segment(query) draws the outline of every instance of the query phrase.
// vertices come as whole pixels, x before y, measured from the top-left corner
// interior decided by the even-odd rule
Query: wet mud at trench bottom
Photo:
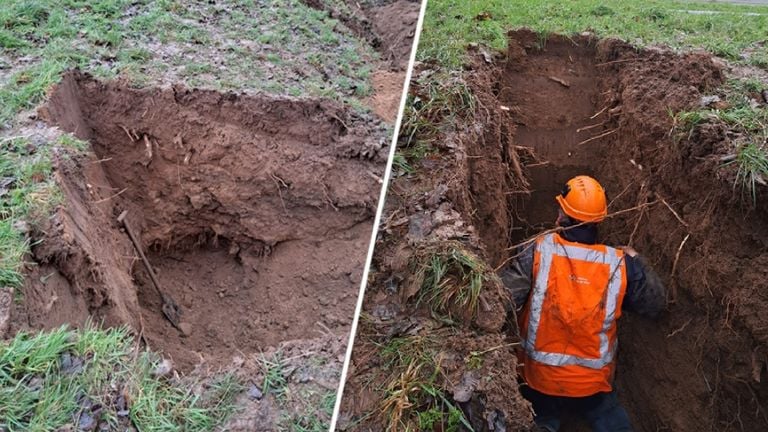
[[[351,323],[387,151],[385,129],[377,120],[350,112],[328,101],[244,96],[176,87],[168,89],[134,89],[118,83],[103,83],[76,72],[67,75],[40,113],[43,118],[91,143],[93,152],[85,157],[55,157],[56,176],[65,200],[46,228],[35,234],[39,239],[32,252],[37,265],[26,282],[24,301],[13,310],[13,330],[47,328],[66,323],[80,326],[89,316],[108,325],[129,325],[144,337],[150,347],[172,358],[183,371],[203,361],[221,365],[239,353],[257,352],[287,340],[314,338],[329,333],[346,334]],[[161,300],[117,216],[124,211],[163,288],[180,305],[187,335],[177,330],[161,315]]]
[[[724,133],[703,131],[682,138],[672,135],[672,112],[696,108],[702,95],[711,94],[724,80],[723,63],[699,53],[681,55],[662,50],[639,50],[617,40],[552,37],[542,44],[535,34],[523,31],[510,33],[510,46],[502,63],[494,67],[478,63],[469,82],[484,106],[504,106],[503,114],[492,118],[501,125],[484,124],[484,138],[466,142],[468,158],[467,186],[475,207],[470,217],[485,246],[492,266],[496,267],[512,254],[507,248],[553,225],[558,210],[554,199],[568,179],[580,173],[595,176],[606,188],[611,212],[640,207],[608,219],[600,227],[600,241],[613,245],[631,244],[652,263],[670,290],[668,310],[655,322],[625,313],[619,321],[620,333],[616,388],[637,430],[733,430],[756,431],[768,429],[768,385],[765,378],[768,359],[767,295],[762,288],[768,256],[768,227],[764,205],[753,209],[740,203],[730,184],[713,161],[732,149]],[[520,163],[527,178],[529,194],[509,178]],[[568,416],[562,431],[590,430],[576,415]],[[662,201],[677,213],[682,223]]]

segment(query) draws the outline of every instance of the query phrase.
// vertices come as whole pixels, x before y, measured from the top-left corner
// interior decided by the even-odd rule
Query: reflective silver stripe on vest
[[[523,343],[524,348],[530,358],[544,364],[553,366],[576,365],[596,369],[601,369],[612,362],[616,351],[616,344],[610,345],[607,333],[614,323],[617,305],[623,278],[622,274],[623,270],[622,261],[614,248],[607,247],[606,253],[578,246],[557,244],[554,240],[555,234],[549,234],[537,245],[537,250],[540,254],[539,268],[534,283],[528,319],[528,327],[527,336]],[[543,303],[546,295],[554,255],[562,256],[575,260],[606,264],[612,269],[605,300],[605,316],[599,337],[600,341],[600,358],[588,358],[560,353],[554,353],[536,350],[536,341],[540,322]]]

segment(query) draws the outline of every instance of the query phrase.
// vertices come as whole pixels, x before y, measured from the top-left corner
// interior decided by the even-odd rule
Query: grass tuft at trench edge
[[[97,424],[111,430],[132,425],[141,430],[166,431],[207,431],[223,421],[233,412],[233,399],[242,389],[233,375],[226,374],[204,384],[174,377],[157,377],[157,370],[161,359],[152,353],[138,351],[127,328],[102,329],[88,323],[84,328],[76,331],[65,327],[35,334],[19,333],[11,340],[0,345],[0,427],[10,432],[29,430],[56,430],[67,427],[81,429]]]

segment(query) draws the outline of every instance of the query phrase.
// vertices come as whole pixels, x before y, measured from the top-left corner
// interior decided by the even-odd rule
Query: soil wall
[[[601,241],[615,245],[630,244],[648,258],[669,287],[669,309],[657,323],[630,316],[622,320],[617,386],[638,430],[763,430],[768,424],[766,405],[768,388],[765,383],[766,345],[766,298],[761,281],[765,280],[766,242],[765,206],[751,207],[733,191],[732,175],[719,167],[719,158],[735,149],[724,128],[713,125],[684,138],[674,134],[672,113],[697,108],[701,97],[712,93],[724,80],[723,64],[706,54],[695,53],[680,55],[664,50],[639,50],[617,40],[553,37],[543,42],[533,33],[522,31],[510,33],[509,49],[502,68],[483,67],[490,76],[471,80],[474,90],[483,97],[491,80],[493,97],[482,100],[485,106],[501,107],[509,119],[501,134],[495,124],[483,125],[495,138],[468,145],[474,154],[490,155],[469,168],[469,184],[489,187],[469,189],[478,208],[473,220],[495,264],[513,254],[506,248],[536,232],[552,227],[557,212],[554,197],[568,178],[578,174],[592,174],[606,186],[611,212],[634,209],[611,218],[601,226]],[[514,163],[508,163],[510,148],[523,160],[531,192],[500,200],[501,190],[516,191],[504,173],[517,171]],[[499,203],[513,215],[507,225]],[[530,161],[528,149],[532,149],[537,158]]]
[[[733,187],[734,172],[721,164],[722,156],[734,153],[738,139],[722,124],[712,121],[681,137],[675,130],[672,113],[699,108],[701,96],[715,94],[726,78],[726,65],[704,53],[679,54],[665,49],[639,49],[618,40],[599,40],[590,35],[543,38],[524,30],[510,33],[508,52],[495,56],[479,56],[464,75],[474,97],[470,118],[443,126],[438,138],[429,137],[430,154],[413,162],[416,173],[396,175],[389,189],[344,396],[340,426],[341,430],[380,430],[393,425],[387,406],[398,387],[387,384],[411,375],[386,363],[385,353],[399,340],[437,339],[432,355],[438,368],[440,388],[458,404],[475,430],[500,430],[499,418],[508,430],[527,430],[531,420],[530,408],[520,398],[517,379],[512,375],[517,328],[511,312],[503,328],[446,322],[409,296],[424,249],[458,244],[477,253],[494,269],[515,256],[515,244],[553,225],[557,209],[554,197],[571,176],[586,173],[598,178],[606,188],[611,216],[600,226],[600,241],[613,245],[631,245],[647,258],[668,286],[668,308],[657,322],[626,314],[621,319],[616,388],[638,431],[701,430],[763,431],[768,427],[767,363],[765,265],[768,250],[766,206],[746,203]],[[495,355],[489,366],[474,371],[443,360],[463,356],[462,346],[476,353],[490,349]],[[423,414],[429,404],[418,392],[406,393],[409,402],[402,425]],[[573,412],[565,421],[562,431],[589,430]],[[410,87],[418,95],[419,82]],[[428,77],[432,70],[414,74]]]
[[[94,154],[84,159],[55,161],[65,201],[32,251],[45,278],[30,278],[24,291],[30,293],[14,314],[15,329],[48,327],[65,323],[78,324],[91,317],[111,325],[129,324],[154,348],[158,348],[187,370],[202,359],[224,361],[240,351],[256,351],[284,340],[299,339],[319,331],[348,332],[353,312],[387,151],[384,126],[325,101],[243,96],[182,88],[140,90],[72,73],[57,87],[41,114],[51,122],[91,143]],[[181,307],[185,332],[177,331],[160,313],[161,300],[116,216],[128,210],[128,218],[164,289]]]

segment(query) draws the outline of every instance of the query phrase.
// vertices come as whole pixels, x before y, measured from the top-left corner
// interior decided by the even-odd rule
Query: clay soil
[[[92,143],[93,152],[88,158],[55,160],[65,203],[38,235],[33,250],[36,265],[24,288],[23,302],[14,305],[12,330],[48,328],[65,323],[79,325],[89,318],[111,326],[128,324],[152,347],[172,359],[183,372],[199,364],[226,365],[233,356],[259,352],[282,341],[313,338],[323,334],[347,334],[351,322],[387,150],[379,139],[385,130],[377,121],[354,114],[335,104],[317,100],[243,96],[182,88],[137,90],[118,83],[103,83],[73,72],[53,92],[40,114],[52,123]],[[160,299],[126,233],[115,219],[124,210],[163,286],[182,308],[186,334],[175,329],[162,315]]]
[[[733,151],[733,137],[722,124],[711,123],[682,136],[674,132],[670,112],[694,109],[702,96],[712,94],[725,81],[726,65],[704,53],[677,54],[663,49],[640,50],[618,40],[598,40],[590,36],[568,38],[553,36],[544,42],[529,31],[510,32],[508,53],[498,55],[490,65],[479,57],[466,76],[479,107],[474,117],[436,141],[438,153],[421,160],[416,176],[401,176],[391,184],[374,259],[373,278],[363,306],[372,324],[361,326],[358,339],[369,343],[356,345],[341,418],[357,419],[378,409],[376,397],[367,392],[381,376],[373,353],[392,334],[405,328],[420,335],[430,333],[429,325],[407,326],[425,312],[396,292],[412,277],[406,263],[423,242],[461,241],[479,252],[489,266],[496,269],[514,254],[512,246],[545,228],[552,228],[556,213],[554,197],[568,178],[581,173],[595,176],[606,186],[611,212],[624,211],[608,219],[600,228],[601,241],[614,245],[630,244],[646,256],[668,286],[668,309],[658,321],[651,321],[627,314],[622,317],[616,388],[638,431],[681,430],[763,431],[768,427],[768,295],[764,289],[768,251],[766,207],[745,202],[732,184],[733,173],[720,167],[720,157]],[[504,413],[507,430],[526,430],[531,412],[519,399],[515,381],[504,383],[505,395],[497,388],[475,388],[473,399],[481,401],[481,406],[461,405],[476,430],[498,430],[497,413]],[[503,330],[470,326],[470,334],[449,336],[445,347],[460,345],[497,333],[506,342],[515,340],[516,326],[511,316]],[[442,387],[455,396],[463,375],[447,374]],[[572,431],[589,430],[573,413],[561,430]],[[366,417],[359,430],[379,430],[381,418]],[[478,382],[507,378],[482,369]],[[516,361],[510,349],[506,355],[509,363]]]

